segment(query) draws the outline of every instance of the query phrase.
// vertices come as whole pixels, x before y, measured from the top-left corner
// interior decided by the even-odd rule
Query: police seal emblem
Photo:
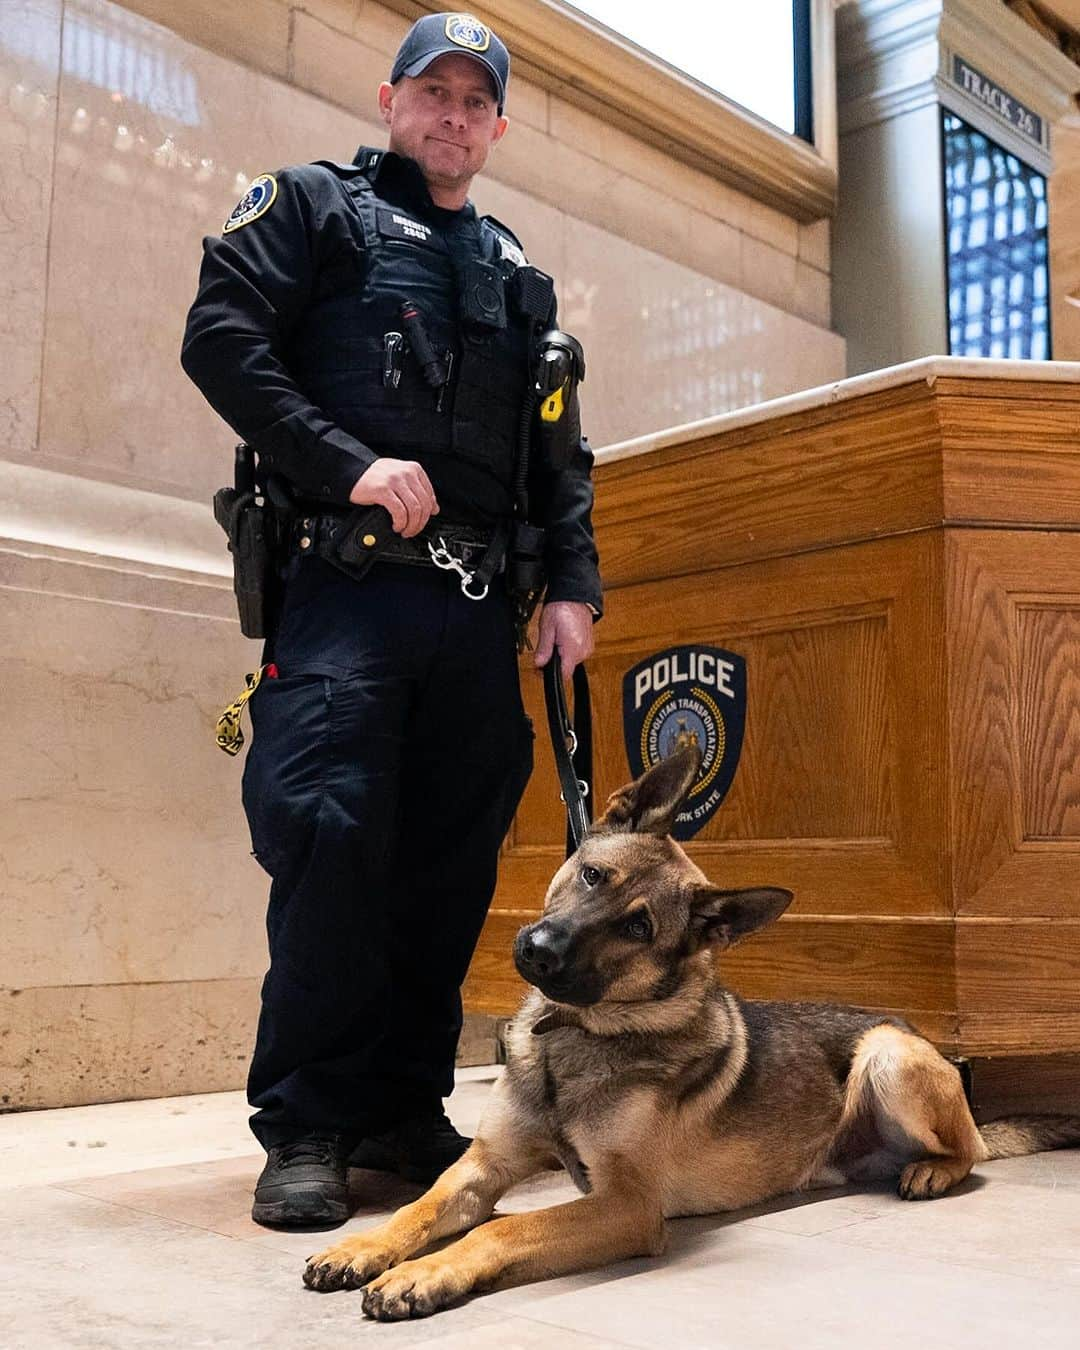
[[[274,175],[264,174],[255,178],[223,226],[223,233],[227,234],[257,219],[268,211],[276,198],[278,187]]]
[[[446,18],[445,29],[446,37],[455,44],[475,52],[487,51],[491,36],[489,29],[472,15],[466,14],[451,14]]]
[[[631,772],[635,778],[682,746],[694,745],[703,753],[699,776],[675,822],[673,837],[685,841],[695,836],[715,813],[730,788],[742,749],[746,708],[746,670],[744,658],[719,648],[683,645],[650,655],[623,675],[623,718],[625,743]]]

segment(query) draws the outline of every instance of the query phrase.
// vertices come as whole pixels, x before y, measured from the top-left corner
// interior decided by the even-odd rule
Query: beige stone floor
[[[425,1321],[383,1326],[364,1321],[356,1293],[318,1295],[300,1285],[302,1258],[329,1241],[321,1235],[272,1233],[250,1223],[250,1185],[261,1162],[246,1129],[242,1095],[233,1093],[0,1116],[0,1344],[13,1350],[35,1347],[254,1347],[292,1350],[437,1345],[442,1350],[598,1350],[627,1346],[646,1350],[823,1348],[948,1350],[1080,1347],[1080,1150],[986,1165],[961,1191],[934,1203],[906,1204],[887,1192],[828,1191],[732,1215],[674,1222],[666,1256],[486,1296]],[[353,1172],[359,1209],[347,1228],[362,1229],[417,1191],[389,1177]],[[463,1070],[449,1109],[460,1129],[474,1128],[495,1070]],[[510,1194],[502,1208],[531,1208],[573,1194],[565,1179],[546,1178]]]

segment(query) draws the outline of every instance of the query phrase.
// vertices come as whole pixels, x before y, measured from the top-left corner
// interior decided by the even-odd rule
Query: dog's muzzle
[[[515,964],[520,974],[531,983],[548,980],[558,981],[563,972],[566,958],[570,944],[568,933],[547,920],[540,921],[523,929],[517,935],[514,947]]]
[[[514,943],[514,961],[519,974],[553,1001],[582,1006],[591,1005],[601,997],[601,989],[596,978],[575,968],[572,959],[574,936],[571,929],[548,919],[541,920],[520,930]]]

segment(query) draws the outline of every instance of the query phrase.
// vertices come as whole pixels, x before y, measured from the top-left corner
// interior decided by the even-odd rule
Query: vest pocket
[[[500,476],[513,474],[521,409],[527,390],[527,375],[524,349],[505,330],[496,341],[489,339],[463,341],[454,394],[454,451],[462,458],[476,461],[494,469]]]

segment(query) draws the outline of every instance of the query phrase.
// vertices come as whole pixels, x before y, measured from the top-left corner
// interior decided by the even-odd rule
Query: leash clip
[[[489,587],[485,583],[479,593],[469,591],[474,579],[474,573],[467,570],[463,563],[449,551],[444,537],[440,536],[437,545],[431,540],[426,541],[433,565],[442,570],[451,570],[457,573],[461,579],[461,592],[470,600],[481,601],[488,595]]]

